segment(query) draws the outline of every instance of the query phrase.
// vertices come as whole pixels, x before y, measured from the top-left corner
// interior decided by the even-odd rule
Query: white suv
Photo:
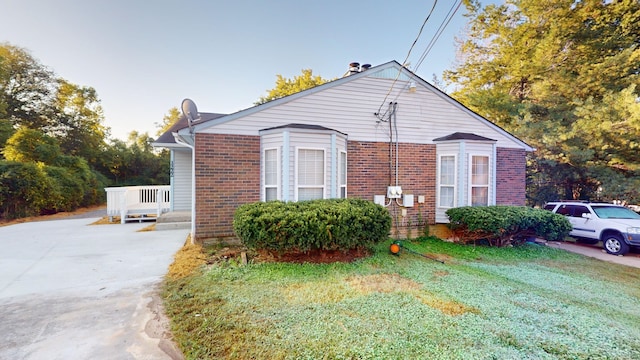
[[[601,240],[605,249],[609,254],[622,255],[627,253],[631,246],[640,246],[640,215],[623,206],[605,203],[594,203],[575,201],[563,201],[561,202],[550,202],[545,205],[544,209],[566,216],[573,228],[569,235],[577,239],[594,244]]]

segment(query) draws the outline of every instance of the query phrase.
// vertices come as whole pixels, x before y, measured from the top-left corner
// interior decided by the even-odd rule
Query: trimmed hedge
[[[529,237],[536,236],[551,240],[563,240],[573,228],[564,216],[545,210],[516,206],[487,206],[485,207],[462,207],[449,209],[446,213],[450,220],[450,227],[458,240],[465,243],[480,240],[487,240],[490,245],[501,246],[522,243]]]
[[[329,199],[286,203],[278,201],[252,203],[240,206],[235,213],[233,225],[236,234],[247,247],[255,249],[274,250],[279,252],[298,251],[306,252],[313,249],[328,250],[347,250],[362,247],[369,247],[388,238],[391,226],[391,217],[386,209],[369,201],[357,199]]]

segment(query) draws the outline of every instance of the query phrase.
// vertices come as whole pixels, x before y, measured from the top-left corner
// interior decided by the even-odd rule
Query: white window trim
[[[438,208],[447,209],[452,208],[457,206],[457,189],[459,185],[458,182],[458,158],[457,154],[452,153],[450,154],[439,154],[438,157],[436,173],[437,184],[436,203]],[[440,181],[441,181],[441,165],[443,157],[454,157],[454,170],[453,193],[454,196],[453,201],[453,206],[451,207],[441,205],[441,187],[445,186],[449,187],[452,185],[442,185]]]
[[[298,192],[300,188],[322,188],[322,199],[326,198],[327,167],[327,149],[319,147],[295,147],[294,174],[294,195],[295,201],[300,201],[299,199]],[[311,186],[307,185],[300,185],[298,176],[299,164],[299,154],[300,150],[309,150],[322,151],[323,155],[323,181],[322,185],[315,185]]]
[[[488,177],[486,186],[487,190],[487,204],[482,206],[487,206],[491,204],[492,194],[493,191],[491,187],[492,181],[492,157],[490,153],[468,153],[468,160],[467,171],[468,175],[467,190],[467,205],[472,207],[472,189],[475,187],[485,187],[485,185],[476,185],[472,183],[473,175],[473,157],[486,157],[488,161],[487,162],[488,169],[487,170],[487,175]]]
[[[262,168],[261,172],[262,178],[262,191],[261,198],[263,202],[266,201],[266,192],[267,187],[266,180],[266,152],[270,150],[276,150],[276,184],[275,186],[277,195],[276,198],[281,201],[281,179],[282,173],[281,166],[280,147],[271,147],[269,148],[264,148],[262,155]],[[269,185],[269,188],[273,188],[273,185]]]
[[[338,150],[338,182],[337,186],[338,190],[337,195],[338,198],[342,198],[342,188],[344,188],[344,198],[348,198],[348,156],[347,152],[343,150]],[[345,165],[344,174],[345,182],[343,185],[340,180],[342,173],[341,162],[342,156],[344,153]]]

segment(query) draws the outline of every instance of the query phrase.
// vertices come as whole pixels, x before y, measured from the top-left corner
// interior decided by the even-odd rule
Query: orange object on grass
[[[399,244],[395,243],[393,243],[390,245],[390,249],[391,253],[395,255],[399,253],[401,248]]]

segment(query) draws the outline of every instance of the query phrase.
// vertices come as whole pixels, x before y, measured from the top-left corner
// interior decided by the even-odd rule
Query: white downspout
[[[184,141],[180,135],[176,133],[173,133],[175,139],[178,144],[185,146],[191,149],[192,157],[192,176],[191,193],[192,191],[191,200],[191,227],[190,231],[191,237],[191,245],[195,244],[195,227],[196,213],[195,198],[196,200],[195,192],[196,188],[195,187],[196,182],[195,181],[196,177],[195,172],[195,144],[191,145]]]

